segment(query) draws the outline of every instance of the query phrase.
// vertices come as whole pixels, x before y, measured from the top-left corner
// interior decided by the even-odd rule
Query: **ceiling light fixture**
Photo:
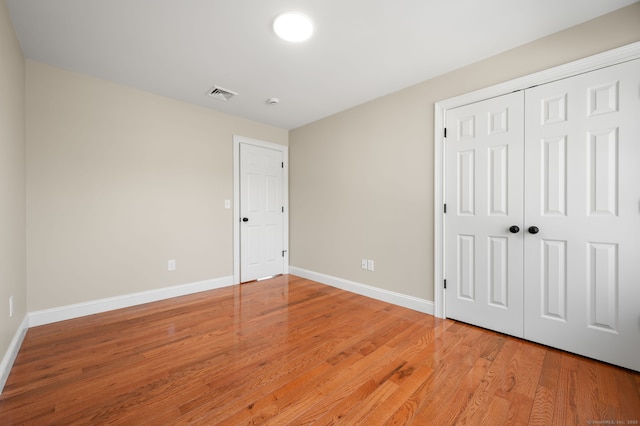
[[[283,39],[290,42],[301,42],[310,38],[313,32],[313,23],[307,16],[298,12],[287,12],[278,16],[274,21],[273,28],[276,34]]]

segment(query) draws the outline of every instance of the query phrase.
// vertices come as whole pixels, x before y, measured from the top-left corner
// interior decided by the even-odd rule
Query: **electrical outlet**
[[[367,259],[361,259],[361,268],[364,270],[368,269],[367,268]]]
[[[374,271],[374,260],[368,260],[367,263],[367,270],[370,271]]]
[[[168,271],[172,271],[176,270],[176,260],[172,259],[170,260],[168,260]]]
[[[13,296],[10,296],[9,301],[9,316],[12,317],[13,315],[14,307],[14,303]]]
[[[225,200],[224,203],[224,208],[226,209],[230,209],[231,207],[231,201],[229,200]]]

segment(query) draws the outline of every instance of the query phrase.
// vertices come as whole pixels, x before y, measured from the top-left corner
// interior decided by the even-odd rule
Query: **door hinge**
[[[445,126],[444,131],[444,138],[448,137],[447,136],[447,129]]]
[[[282,250],[282,257],[284,257],[286,252],[288,251],[286,250]]]
[[[445,278],[444,280],[444,289],[448,288],[447,287],[447,282]]]
[[[282,162],[281,165],[282,168],[284,168],[284,162]]]
[[[447,211],[447,205],[445,202],[444,205],[443,211],[446,215]]]
[[[283,206],[281,211],[282,211],[283,214],[284,212],[284,208]]]

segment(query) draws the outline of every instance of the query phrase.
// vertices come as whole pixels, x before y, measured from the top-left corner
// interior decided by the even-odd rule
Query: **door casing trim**
[[[241,259],[240,252],[240,144],[247,144],[279,151],[282,153],[283,163],[283,204],[284,208],[283,227],[283,238],[284,264],[283,273],[289,274],[289,253],[288,249],[289,241],[289,202],[288,187],[289,189],[288,147],[284,145],[263,141],[237,135],[233,135],[233,227],[233,284],[240,284],[240,263]]]
[[[444,235],[445,215],[443,210],[445,189],[444,166],[445,162],[444,153],[444,130],[447,110],[505,94],[562,79],[609,66],[640,58],[640,41],[618,48],[535,73],[462,95],[440,101],[435,103],[434,132],[434,266],[434,316],[441,318],[446,318],[445,305],[444,276]]]

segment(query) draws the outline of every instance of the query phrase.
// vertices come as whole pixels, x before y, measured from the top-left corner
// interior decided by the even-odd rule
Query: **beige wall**
[[[522,76],[640,40],[640,2],[607,15],[401,91],[294,130],[290,132],[290,263],[294,266],[433,301],[433,202],[434,102]],[[360,258],[375,259],[375,272],[362,271],[360,267]]]
[[[223,208],[223,200],[232,198],[232,134],[285,144],[291,139],[290,189],[291,231],[290,255],[292,265],[427,299],[433,300],[433,104],[437,101],[629,43],[640,39],[640,3],[619,11],[290,132],[274,128],[31,61],[26,62],[28,307],[31,311],[232,275],[232,212]],[[0,119],[10,123],[1,127],[3,174],[0,196],[12,200],[9,218],[11,239],[2,248],[17,267],[2,271],[4,282],[18,282],[8,290],[24,293],[24,244],[19,235],[24,232],[24,212],[20,202],[24,157],[21,147],[22,135],[21,94],[23,61],[12,31],[9,38],[3,34],[0,54],[15,66],[1,68],[0,83],[10,87],[3,98]],[[361,271],[360,258],[375,259],[376,272]],[[7,305],[4,283],[0,295],[0,316]],[[167,272],[166,261],[177,259],[177,271]],[[17,305],[24,314],[24,296],[17,295]],[[5,8],[0,17],[9,23]]]
[[[0,360],[2,359],[27,312],[25,266],[25,114],[24,92],[25,84],[24,77],[25,61],[11,23],[5,1],[0,2]],[[14,299],[14,316],[9,318],[9,299],[11,295]]]
[[[73,73],[27,60],[26,71],[27,138],[28,310],[32,311],[233,275],[233,233],[232,210],[224,208],[224,199],[233,199],[232,151],[234,134],[287,145],[287,131],[216,112],[83,75]],[[167,259],[177,260],[177,271],[167,272]]]

